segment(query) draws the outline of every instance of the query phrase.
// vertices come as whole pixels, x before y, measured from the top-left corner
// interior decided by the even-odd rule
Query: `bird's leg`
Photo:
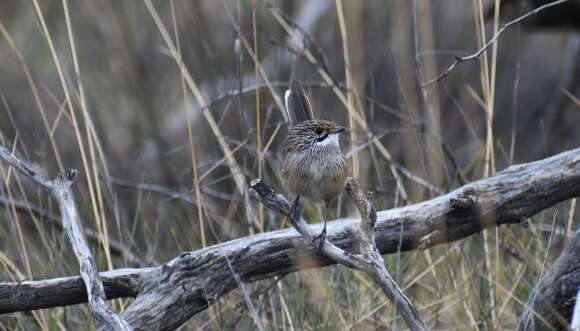
[[[301,196],[297,195],[291,206],[290,213],[290,220],[293,224],[295,218],[299,217],[299,201],[300,197]]]
[[[329,201],[325,201],[323,214],[323,218],[324,222],[323,229],[321,233],[318,237],[319,241],[319,244],[318,251],[322,251],[326,238],[327,230],[326,232],[327,220],[327,214],[329,207]]]

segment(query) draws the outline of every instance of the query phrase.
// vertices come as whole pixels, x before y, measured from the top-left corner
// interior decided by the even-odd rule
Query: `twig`
[[[283,275],[307,268],[316,268],[335,263],[293,229],[283,229],[240,238],[194,251],[186,252],[158,267],[135,269],[119,269],[101,274],[108,298],[135,297],[134,301],[126,307],[121,316],[136,329],[159,330],[174,330],[237,287],[228,264],[228,259],[242,281],[247,283]],[[417,249],[422,249],[466,238],[485,229],[505,224],[521,224],[534,215],[564,200],[580,196],[580,149],[575,149],[539,161],[511,166],[493,176],[470,183],[447,194],[414,205],[377,212],[377,221],[375,225],[375,242],[381,254],[389,254]],[[61,306],[87,302],[86,291],[79,276],[64,278],[17,282],[0,282],[0,314]],[[328,222],[327,237],[337,249],[350,251],[358,244],[351,234],[359,232],[361,221],[350,218]],[[278,196],[268,188],[269,197],[281,212],[289,213],[290,207],[284,196]],[[580,267],[570,267],[558,278],[564,281],[570,277],[580,278]],[[314,256],[319,264],[296,264],[297,257]],[[320,233],[321,223],[306,228]],[[562,302],[573,302],[565,295],[561,296]],[[552,283],[554,289],[560,289],[559,284]],[[568,312],[563,309],[562,314],[567,317]]]
[[[411,330],[426,330],[426,327],[420,316],[416,307],[407,297],[402,290],[388,272],[385,266],[385,263],[376,245],[374,233],[377,219],[377,214],[370,196],[364,196],[358,187],[357,181],[350,177],[345,188],[354,202],[361,216],[360,230],[359,234],[360,238],[360,249],[363,256],[370,262],[367,266],[367,269],[363,271],[379,284],[383,291],[394,304],[397,311],[400,311]]]
[[[570,0],[560,0],[551,2],[541,6],[503,25],[499,31],[481,48],[476,52],[466,56],[456,56],[455,61],[440,74],[436,77],[432,79],[425,82],[419,83],[424,87],[435,83],[441,80],[447,76],[458,65],[463,62],[474,60],[479,58],[483,52],[485,52],[492,44],[496,42],[499,37],[510,27],[526,19],[531,16],[535,15],[544,10],[561,4],[566,2]]]
[[[426,330],[425,325],[415,307],[388,273],[374,239],[374,232],[377,219],[377,214],[372,203],[363,194],[359,189],[356,180],[349,178],[346,185],[346,190],[354,201],[361,216],[360,226],[356,234],[360,247],[360,254],[349,253],[336,246],[326,239],[321,245],[319,239],[309,225],[301,218],[299,208],[293,215],[291,205],[283,195],[277,194],[267,185],[258,179],[251,180],[250,189],[256,198],[269,208],[288,217],[291,224],[310,244],[316,248],[320,247],[320,253],[334,261],[350,268],[362,271],[374,280],[393,303],[404,319],[411,330]]]
[[[291,215],[291,205],[283,195],[275,193],[272,188],[258,179],[251,180],[250,189],[252,194],[263,204],[270,209],[288,217],[289,221],[302,237],[315,247],[319,247],[316,237],[318,236],[305,221],[300,216],[299,210],[295,215]],[[326,239],[322,247],[322,254],[336,262],[344,265],[350,268],[356,268],[357,265],[361,265],[365,262],[360,257],[346,252],[333,244]]]
[[[0,209],[3,205],[8,206],[14,205],[15,209],[20,211],[29,213],[45,219],[49,221],[49,223],[61,231],[63,230],[63,226],[60,221],[59,217],[40,207],[23,201],[11,199],[0,195]],[[109,239],[109,248],[111,252],[130,263],[133,263],[140,267],[144,267],[146,263],[139,257],[132,253],[129,247],[127,247],[120,242],[113,239]],[[98,234],[93,230],[86,227],[82,230],[89,241],[95,244],[98,245],[100,240]],[[155,263],[156,261],[152,260],[147,262]]]
[[[412,14],[413,48],[413,61],[415,68],[415,74],[418,87],[418,105],[420,114],[425,114],[427,118],[432,117],[432,110],[428,100],[427,91],[426,87],[422,86],[421,83],[424,79],[421,60],[419,56],[419,46],[420,42],[419,31],[419,25],[417,17],[419,10],[419,5],[417,0],[414,0],[412,6]],[[415,130],[413,130],[413,135],[416,141],[418,147],[418,151],[422,167],[425,177],[430,177],[427,166],[424,149],[418,140],[418,137]],[[426,130],[430,131],[432,125],[424,125]],[[430,148],[432,146],[427,145],[426,148]],[[435,192],[431,191],[432,195]]]
[[[105,301],[106,297],[103,285],[98,274],[95,262],[77,224],[77,212],[72,195],[71,186],[78,175],[78,171],[73,169],[68,169],[54,179],[50,180],[33,170],[29,164],[21,160],[11,153],[9,149],[0,145],[0,157],[26,177],[36,184],[40,185],[45,191],[47,191],[57,200],[59,207],[64,229],[68,236],[80,265],[80,273],[87,290],[88,300],[92,315],[109,330],[133,330]]]

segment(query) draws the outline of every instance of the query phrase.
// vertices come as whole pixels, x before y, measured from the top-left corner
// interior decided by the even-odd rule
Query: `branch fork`
[[[350,268],[361,271],[366,274],[378,284],[400,313],[411,330],[428,330],[422,320],[415,305],[409,300],[387,271],[384,262],[375,242],[374,236],[375,226],[377,222],[377,214],[369,194],[365,196],[361,191],[355,178],[348,178],[345,189],[355,204],[361,217],[358,231],[352,234],[358,239],[360,253],[350,253],[338,247],[331,242],[316,235],[306,221],[300,217],[300,207],[294,208],[283,195],[275,193],[273,189],[259,179],[252,180],[250,184],[250,191],[255,198],[270,209],[288,217],[291,224],[304,239],[317,249],[318,253],[329,258],[335,262]]]
[[[339,262],[367,273],[396,304],[397,312],[412,315],[417,311],[408,300],[392,298],[404,297],[388,274],[380,255],[415,250],[423,237],[424,249],[465,238],[491,227],[521,222],[562,201],[580,196],[580,149],[574,149],[542,160],[511,167],[492,176],[467,184],[448,193],[420,203],[377,212],[376,223],[372,224],[373,214],[364,209],[362,220],[350,218],[328,222],[328,238],[333,242],[324,244],[322,251],[294,229],[285,229],[253,235],[182,254],[163,265],[146,268],[113,270],[100,274],[108,299],[134,296],[134,300],[119,316],[136,330],[174,330],[200,312],[208,308],[216,299],[238,287],[231,270],[235,270],[243,282],[252,282],[283,275],[307,268],[320,267]],[[0,314],[63,306],[87,302],[87,288],[83,271],[83,277],[78,276],[18,282],[0,282]],[[571,255],[576,258],[563,260],[564,269],[557,269],[555,273],[544,273],[552,276],[539,283],[552,284],[549,288],[558,289],[572,277],[580,280],[580,259],[574,248]],[[291,206],[287,199],[259,181],[253,181],[254,196],[282,214],[289,213]],[[29,171],[7,150],[0,147],[0,158],[7,159],[9,163],[48,191],[47,179]],[[557,294],[558,302],[551,309],[560,312],[565,318],[570,316],[560,303],[574,302],[577,284],[565,287],[575,290]],[[296,256],[302,254],[318,254],[319,265],[295,264]],[[318,233],[298,217],[300,231],[314,238]],[[370,236],[366,242],[372,244],[373,238],[379,251],[369,250],[372,254],[364,254],[366,233]],[[372,199],[361,193],[355,201],[368,201],[372,205]],[[548,287],[540,287],[532,299],[547,291]],[[92,308],[95,300],[102,301],[102,296],[88,298]],[[534,305],[545,301],[535,299],[531,312],[539,311]],[[365,224],[375,228],[373,232],[365,230]],[[470,205],[469,199],[474,201],[473,207],[461,208]],[[413,308],[401,310],[400,304]],[[550,317],[547,325],[555,325]]]
[[[128,323],[119,316],[106,301],[106,296],[103,284],[98,273],[95,261],[85,241],[78,224],[78,215],[71,191],[71,187],[78,176],[78,171],[74,169],[68,169],[51,180],[38,173],[26,162],[21,160],[13,154],[6,148],[0,145],[0,157],[22,174],[48,192],[54,197],[58,204],[63,224],[63,227],[72,245],[80,266],[80,273],[87,290],[88,301],[93,317],[101,323],[109,330],[132,330]]]

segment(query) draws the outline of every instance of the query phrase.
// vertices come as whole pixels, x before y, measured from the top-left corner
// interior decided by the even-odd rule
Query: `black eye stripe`
[[[322,141],[328,137],[328,133],[325,133],[324,135],[317,138],[317,142],[318,142]]]

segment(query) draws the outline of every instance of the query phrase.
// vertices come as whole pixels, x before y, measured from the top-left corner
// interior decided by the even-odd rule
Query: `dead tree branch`
[[[97,271],[96,264],[86,243],[83,238],[77,222],[78,217],[76,207],[72,195],[71,186],[77,177],[78,171],[73,169],[69,169],[52,180],[48,179],[34,171],[30,165],[14,156],[7,148],[0,146],[0,157],[22,174],[33,182],[39,185],[53,196],[58,203],[64,229],[73,247],[74,252],[80,264],[80,273],[87,290],[88,300],[93,317],[100,322],[110,330],[133,330],[105,301],[106,297],[104,288]]]
[[[78,304],[87,302],[87,291],[82,278],[77,276],[35,281],[25,281],[10,283],[0,283],[0,314],[5,313],[21,311],[25,311]],[[99,274],[105,290],[107,300],[124,297],[136,297],[142,285],[142,279],[144,274],[152,268],[140,268],[138,269],[119,269],[111,271],[103,272]]]
[[[407,297],[402,290],[388,272],[386,268],[385,263],[376,245],[374,232],[376,227],[377,215],[376,211],[372,202],[372,197],[366,196],[359,190],[357,182],[351,179],[347,184],[346,189],[348,193],[354,202],[361,216],[360,231],[359,230],[360,250],[363,257],[367,260],[366,269],[361,270],[364,272],[376,282],[401,314],[411,330],[427,330],[426,326],[418,312],[417,308]]]
[[[557,0],[559,1],[550,2],[534,9],[523,15],[515,19],[510,21],[502,26],[496,34],[481,48],[474,53],[464,56],[456,56],[455,61],[443,71],[437,77],[420,84],[424,87],[436,83],[444,78],[461,63],[464,62],[478,59],[491,45],[495,43],[498,39],[507,29],[516,24],[517,24],[531,16],[535,15],[546,9],[556,6],[569,1],[570,0]]]
[[[382,258],[375,244],[374,233],[377,217],[374,207],[359,189],[355,180],[350,178],[346,185],[346,189],[356,206],[361,216],[360,226],[353,234],[353,241],[358,241],[360,254],[350,253],[343,250],[327,240],[321,243],[313,230],[300,216],[299,210],[292,215],[291,205],[283,195],[277,194],[267,185],[257,179],[252,180],[250,187],[256,198],[267,207],[288,217],[291,224],[316,250],[320,247],[320,253],[335,262],[363,272],[373,279],[379,285],[401,314],[411,330],[427,330],[416,308],[406,296],[387,271]]]
[[[115,271],[103,274],[104,286],[108,299],[131,296],[136,298],[121,315],[133,328],[149,330],[171,330],[177,328],[193,316],[204,310],[225,294],[237,287],[231,269],[235,271],[244,283],[270,278],[299,270],[333,264],[334,261],[325,256],[317,254],[317,250],[294,229],[285,229],[241,238],[195,251],[184,253],[159,267]],[[494,176],[470,183],[449,193],[421,203],[378,212],[375,228],[375,242],[381,254],[395,253],[400,249],[404,251],[428,247],[461,239],[491,227],[503,224],[520,223],[535,214],[560,202],[580,195],[580,149],[575,149],[546,159],[510,167]],[[79,276],[53,280],[27,281],[16,283],[0,283],[0,314],[5,313],[51,307],[86,301],[86,292],[77,290],[83,286]],[[350,234],[358,231],[360,220],[349,218],[329,222],[327,238],[335,246],[348,253],[357,243]],[[319,234],[322,225],[316,224],[308,227]],[[319,264],[300,263],[314,258]],[[42,305],[33,298],[42,298]]]
[[[576,300],[576,296],[580,285],[580,230],[574,236],[569,243],[560,256],[549,270],[543,275],[535,286],[522,313],[518,326],[518,330],[522,331],[539,330],[564,330],[569,329],[569,325]]]

